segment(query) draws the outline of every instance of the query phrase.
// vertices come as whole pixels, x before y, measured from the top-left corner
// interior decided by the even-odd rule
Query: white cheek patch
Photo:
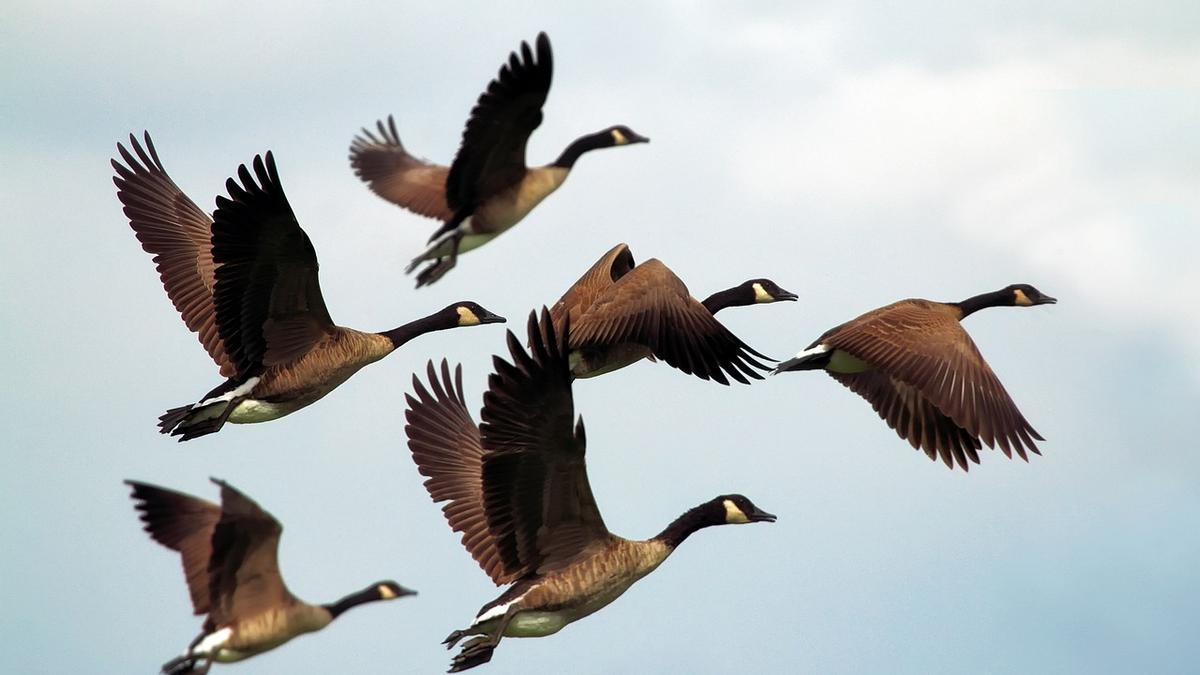
[[[232,634],[232,627],[227,627],[209,634],[204,637],[191,651],[191,655],[211,655],[228,641]]]
[[[378,586],[378,590],[381,598],[385,600],[395,599],[398,595],[389,587],[385,585]]]
[[[725,499],[723,503],[726,513],[726,523],[736,524],[749,523],[749,519],[741,509],[729,499]]]
[[[623,133],[616,129],[612,129],[612,135],[615,145],[623,145],[628,143],[628,139],[625,137]]]
[[[1032,306],[1032,302],[1024,292],[1023,290],[1019,288],[1015,290],[1015,303],[1020,306]]]
[[[775,298],[765,291],[761,283],[755,282],[752,286],[755,296],[755,303],[767,303],[774,302]]]
[[[457,307],[457,312],[459,316],[458,325],[461,326],[471,326],[478,325],[481,323],[477,315],[468,308],[463,306]]]

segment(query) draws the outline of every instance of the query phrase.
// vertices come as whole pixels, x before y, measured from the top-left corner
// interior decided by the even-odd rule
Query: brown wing
[[[741,383],[748,383],[746,376],[756,379],[763,378],[755,369],[769,369],[752,357],[768,358],[752,349],[726,328],[697,300],[691,296],[686,286],[673,272],[657,259],[650,259],[615,281],[571,324],[571,349],[583,349],[593,345],[599,347],[632,342],[649,348],[655,356],[686,373],[728,384],[725,372]]]
[[[155,541],[180,554],[195,615],[208,614],[210,599],[208,569],[211,553],[211,543],[213,532],[221,516],[221,509],[215,504],[177,491],[126,479],[126,484],[132,487],[131,498],[135,500],[145,530]]]
[[[265,159],[255,156],[253,177],[244,164],[238,170],[241,185],[231,177],[226,184],[230,197],[218,196],[213,228],[213,255],[217,265],[215,298],[218,327],[226,349],[243,376],[254,376],[270,365],[286,364],[301,357],[334,328],[319,287],[317,255],[307,235],[300,227],[282,189],[272,153],[268,152]]]
[[[147,131],[144,136],[146,144],[145,150],[131,133],[129,140],[137,158],[119,143],[117,147],[125,165],[114,159],[111,163],[117,175],[113,179],[118,189],[117,196],[124,206],[124,212],[144,250],[152,254],[161,280],[170,299],[190,330],[197,333],[200,341],[226,378],[236,374],[235,365],[227,356],[219,335],[213,300],[215,282],[211,243],[212,219],[181,191],[165,171]]]
[[[558,332],[545,309],[540,324],[532,312],[528,323],[529,354],[510,330],[507,337],[512,363],[493,356],[495,372],[490,376],[482,413],[481,439],[484,450],[483,479],[484,504],[490,531],[510,579],[560,568],[611,537],[603,522],[588,483],[585,462],[585,439],[582,421],[575,423],[568,358],[565,346],[565,326]]]
[[[377,121],[378,136],[366,128],[352,140],[349,158],[355,173],[376,195],[420,215],[444,221],[451,220],[453,214],[446,202],[445,189],[448,167],[431,163],[413,156],[406,151],[399,138],[393,116],[388,115],[386,128],[382,120]]]
[[[591,305],[600,296],[618,280],[635,268],[635,262],[628,245],[621,242],[608,251],[567,290],[551,309],[551,317],[557,326],[569,319],[573,326],[577,324],[582,315]]]
[[[978,439],[941,412],[915,388],[877,369],[855,374],[829,373],[832,377],[871,403],[872,407],[901,438],[906,440],[916,449],[922,449],[933,460],[939,457],[952,469],[956,463],[965,470],[969,470],[968,460],[979,464],[978,448],[982,447]]]
[[[530,135],[542,122],[542,109],[551,83],[553,66],[549,40],[543,32],[536,39],[536,59],[528,43],[522,42],[519,56],[515,51],[477,100],[465,127],[460,147],[449,170],[446,183],[446,200],[452,210],[472,209],[481,201],[519,183],[526,171],[526,145]]]
[[[1010,458],[1013,450],[1023,459],[1027,459],[1026,450],[1039,453],[1033,439],[1043,440],[1022,415],[950,307],[921,300],[907,300],[873,311],[828,333],[820,341],[870,363],[894,379],[911,386],[957,426],[992,447],[998,446]],[[922,448],[937,451],[936,445]]]
[[[212,535],[212,555],[208,566],[210,595],[209,623],[218,626],[245,616],[251,616],[269,608],[284,605],[293,600],[282,579],[278,568],[277,553],[282,526],[276,519],[252,500],[223,481],[212,479],[221,489],[221,516]]]
[[[483,451],[478,428],[468,412],[463,394],[461,366],[456,367],[452,381],[447,361],[442,360],[440,379],[431,361],[427,367],[428,389],[413,375],[414,395],[407,395],[406,430],[410,450],[421,474],[428,477],[424,484],[434,502],[448,501],[442,510],[453,531],[462,532],[462,544],[486,573],[499,585],[512,578],[500,557],[489,531],[484,509],[482,486]]]

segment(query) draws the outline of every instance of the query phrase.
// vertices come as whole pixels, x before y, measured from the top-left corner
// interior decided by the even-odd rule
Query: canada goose
[[[461,533],[464,546],[497,585],[512,584],[503,594],[483,606],[469,628],[452,632],[445,641],[449,649],[466,636],[475,635],[452,661],[451,673],[487,663],[502,637],[545,637],[607,605],[660,564],[692,533],[707,526],[775,521],[776,517],[761,510],[742,495],[725,494],[686,511],[652,539],[638,541],[621,538],[607,531],[587,482],[584,424],[575,419],[564,327],[558,332],[545,309],[540,324],[532,313],[528,322],[529,355],[510,330],[507,337],[512,364],[496,355],[484,399],[481,428],[472,421],[463,396],[461,365],[452,378],[448,364],[442,361],[440,375],[428,364],[429,389],[414,375],[415,395],[407,395],[406,431],[413,456],[434,502],[450,500],[442,509],[452,529]]]
[[[166,172],[147,132],[145,150],[131,134],[130,141],[137,158],[119,143],[117,147],[126,165],[113,160],[118,195],[131,226],[146,251],[153,254],[165,290],[189,328],[199,334],[200,340],[227,380],[194,404],[171,409],[159,418],[161,432],[179,436],[181,441],[219,431],[225,422],[250,423],[274,420],[317,401],[366,365],[380,359],[418,335],[437,330],[505,321],[474,302],[458,302],[436,313],[382,333],[366,333],[334,325],[320,292],[316,252],[294,215],[281,186],[272,153],[254,159],[254,177],[244,164],[239,169],[240,185],[231,177],[226,184],[230,197],[217,196],[217,209],[210,219],[175,184]]]
[[[207,615],[202,631],[182,655],[165,663],[161,671],[168,674],[207,673],[214,662],[228,663],[243,660],[279,646],[304,633],[321,630],[347,610],[362,604],[417,594],[393,581],[380,581],[328,605],[312,605],[297,599],[287,588],[278,569],[277,554],[282,525],[255,502],[225,482],[214,478],[221,491],[221,506],[177,491],[126,479],[147,533],[158,543],[180,553],[195,615]]]
[[[521,42],[520,57],[515,51],[479,98],[465,126],[459,149],[449,169],[410,155],[400,141],[393,118],[377,121],[378,136],[364,127],[362,135],[356,136],[350,148],[350,162],[356,174],[378,195],[415,213],[444,221],[431,237],[427,249],[414,259],[405,271],[411,273],[422,261],[433,261],[417,275],[417,288],[434,283],[455,266],[458,255],[480,247],[516,224],[563,183],[579,157],[587,151],[650,141],[622,124],[580,137],[566,147],[552,164],[528,169],[525,155],[528,138],[543,120],[542,109],[551,84],[553,65],[550,41],[544,32],[536,37],[536,57],[527,42]]]
[[[550,311],[557,324],[570,318],[571,371],[580,379],[608,373],[648,357],[657,357],[686,373],[728,384],[725,372],[741,383],[749,382],[742,373],[759,380],[761,376],[752,369],[770,370],[750,356],[772,360],[749,347],[712,316],[723,307],[796,299],[795,294],[785,291],[769,280],[757,279],[712,295],[703,303],[692,297],[685,284],[662,262],[653,258],[636,265],[628,245],[621,243],[609,250],[563,294]]]
[[[997,443],[1007,457],[1014,451],[1027,462],[1026,449],[1040,455],[1033,439],[1044,440],[1028,423],[959,321],[982,308],[998,306],[1033,306],[1057,302],[1028,284],[1018,284],[956,302],[946,303],[917,299],[906,299],[871,311],[826,332],[796,357],[780,363],[774,372],[821,369],[869,402],[884,421],[915,448],[923,449],[932,461],[939,456],[952,469],[955,463],[968,471],[968,459],[978,465],[981,440],[994,449]]]

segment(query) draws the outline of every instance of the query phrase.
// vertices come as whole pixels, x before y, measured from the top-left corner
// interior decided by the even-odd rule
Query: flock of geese
[[[585,271],[551,308],[529,314],[525,342],[507,332],[507,359],[494,355],[478,426],[467,409],[461,368],[430,360],[424,380],[415,375],[406,410],[408,448],[432,498],[475,561],[504,592],[483,607],[468,626],[447,636],[448,649],[465,640],[450,673],[487,663],[503,637],[542,637],[604,607],[657,567],[694,531],[716,525],[774,522],[776,518],[740,494],[723,494],[686,511],[649,540],[628,540],[608,532],[587,482],[584,423],[574,414],[573,380],[606,374],[646,358],[721,384],[762,379],[763,374],[820,369],[866,400],[901,438],[952,468],[978,463],[983,443],[1027,460],[1039,439],[959,322],[984,307],[1048,305],[1056,300],[1023,283],[951,303],[910,298],[876,309],[828,330],[795,357],[776,364],[735,335],[715,317],[724,308],[798,300],[769,278],[753,279],[697,300],[678,276],[656,258],[636,263],[629,246],[618,243]],[[141,245],[153,258],[169,298],[225,379],[193,404],[172,408],[160,417],[159,430],[185,441],[221,431],[225,424],[259,423],[279,419],[324,397],[362,368],[427,332],[506,321],[469,299],[383,332],[365,332],[335,325],[322,297],[315,250],[288,203],[273,155],[257,156],[229,179],[211,217],[172,182],[147,132],[142,143],[132,135],[112,163],[118,198]],[[562,184],[580,156],[592,150],[648,141],[623,124],[579,137],[550,165],[529,168],[524,157],[527,139],[539,125],[553,73],[550,42],[544,33],[512,54],[470,112],[458,153],[448,168],[409,155],[391,117],[352,140],[350,166],[376,195],[442,223],[410,266],[419,287],[437,282],[457,264],[458,256],[485,244],[518,222]],[[194,611],[206,617],[202,630],[182,654],[163,665],[164,674],[206,673],[213,663],[242,660],[324,627],[352,606],[416,594],[392,581],[381,581],[329,604],[307,604],[287,590],[276,562],[281,525],[271,514],[229,484],[216,480],[220,504],[141,482],[127,480],[145,529],[155,541],[180,554]]]

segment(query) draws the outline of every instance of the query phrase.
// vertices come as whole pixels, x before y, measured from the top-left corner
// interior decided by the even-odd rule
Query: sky
[[[801,296],[798,302],[727,310],[720,319],[756,349],[782,359],[841,321],[905,296],[953,301],[1022,281],[1060,299],[1056,306],[981,311],[964,324],[1027,418],[1048,439],[1028,464],[988,450],[968,475],[931,462],[895,436],[861,400],[821,373],[792,374],[725,388],[648,362],[575,386],[576,408],[588,425],[590,482],[609,529],[628,538],[650,537],[687,507],[735,491],[780,517],[776,524],[704,530],[611,606],[545,639],[505,640],[483,672],[782,672],[1005,673],[1190,672],[1200,657],[1200,465],[1193,428],[1200,397],[1200,266],[1200,130],[1200,10],[1193,2],[1114,3],[631,3],[573,7],[523,2],[441,11],[429,3],[35,3],[16,0],[0,26],[0,198],[0,345],[6,353],[0,488],[1,673],[154,672],[198,634],[177,557],[144,535],[121,480],[135,478],[215,499],[209,475],[229,480],[285,523],[279,562],[291,591],[310,602],[329,602],[382,578],[420,590],[420,596],[355,609],[324,631],[225,670],[231,673],[440,673],[450,660],[439,642],[498,594],[427,497],[404,442],[404,394],[429,358],[463,363],[468,400],[476,417],[492,354],[504,351],[503,330],[494,325],[427,335],[359,374],[318,404],[270,424],[234,427],[183,445],[156,433],[162,410],[196,400],[219,382],[216,369],[174,311],[120,209],[108,166],[117,142],[149,129],[169,174],[206,211],[238,165],[272,149],[290,202],[319,254],[325,300],[339,325],[379,331],[470,298],[521,327],[529,309],[551,303],[602,253],[623,240],[638,259],[661,258],[700,296],[763,275]],[[346,151],[357,129],[391,113],[409,150],[449,163],[471,104],[510,51],[542,29],[552,37],[556,66],[543,124],[529,142],[530,163],[550,162],[574,137],[623,122],[653,142],[585,155],[565,185],[511,232],[469,255],[439,284],[416,292],[402,270],[436,225],[376,198],[350,172]]]

